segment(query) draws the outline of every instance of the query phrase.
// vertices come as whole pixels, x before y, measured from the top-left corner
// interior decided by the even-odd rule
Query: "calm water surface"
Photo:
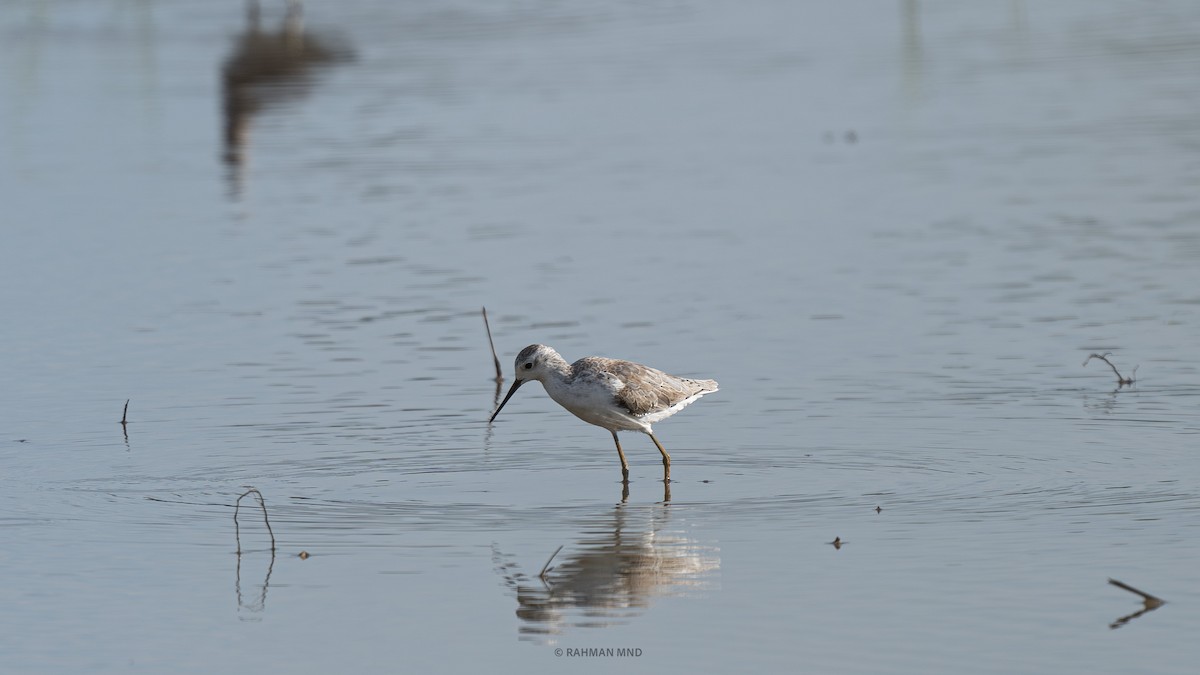
[[[5,321],[0,350],[0,669],[9,672],[350,672],[775,671],[826,673],[1193,672],[1200,657],[1200,371],[1200,7],[1190,2],[803,3],[783,2],[308,2],[302,21],[268,2],[255,29],[240,2],[21,1],[0,7],[0,305]],[[656,428],[675,461],[669,488],[649,438],[626,438],[633,481],[625,497],[609,434],[565,414],[536,387],[523,389],[493,426],[485,422],[499,396],[478,308],[487,305],[507,378],[521,346],[548,342],[570,359],[596,354],[636,359],[678,374],[719,379],[722,390]],[[248,485],[264,494],[278,551],[248,498],[234,530],[233,503]],[[1141,616],[1142,599],[1105,583],[1111,576],[1168,600]],[[1090,352],[1106,353],[1136,384],[1124,387]]]

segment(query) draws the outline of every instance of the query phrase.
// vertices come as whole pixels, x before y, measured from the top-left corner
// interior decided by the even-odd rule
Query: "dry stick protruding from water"
[[[273,554],[276,550],[276,541],[269,520],[264,498],[261,492],[256,488],[251,487],[238,497],[235,503],[235,510],[233,518],[235,525],[235,537],[237,540],[237,554],[241,555],[242,552],[240,544],[240,530],[238,522],[238,514],[240,507],[240,503],[243,498],[251,494],[255,495],[261,507],[265,524],[271,539],[271,550]]]
[[[1164,600],[1133,587],[1115,579],[1109,578],[1108,582],[1112,585],[1135,594],[1141,596],[1147,606],[1157,607],[1166,604]]]
[[[124,406],[122,418],[120,421],[122,428],[124,438],[127,449],[129,445],[129,441],[127,425],[127,413],[130,400],[127,399]]]
[[[1125,378],[1111,362],[1107,358],[1112,352],[1107,352],[1103,354],[1091,353],[1083,363],[1084,367],[1093,359],[1100,360],[1110,366],[1117,378],[1119,387],[1127,385],[1132,385],[1135,381],[1134,377],[1139,366],[1135,366],[1133,373],[1129,378]]]
[[[1112,585],[1140,596],[1143,600],[1143,608],[1136,612],[1119,618],[1109,625],[1110,629],[1117,629],[1132,620],[1139,617],[1148,612],[1157,609],[1167,602],[1117,580],[1109,578],[1108,582]]]
[[[496,382],[499,383],[503,381],[502,368],[495,349],[485,306],[482,309],[483,322],[484,321],[489,343],[493,356],[496,373]]]
[[[562,549],[564,545],[560,545],[546,562],[539,574],[539,578],[545,583],[547,573],[553,569],[549,566],[552,561]]]

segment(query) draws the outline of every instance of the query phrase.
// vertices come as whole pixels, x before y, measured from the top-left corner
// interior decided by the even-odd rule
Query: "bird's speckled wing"
[[[578,360],[572,367],[577,376],[586,373],[598,374],[605,373],[619,381],[624,386],[614,387],[616,401],[636,417],[668,410],[700,394],[718,390],[714,380],[697,380],[675,377],[659,370],[628,361],[593,357]]]

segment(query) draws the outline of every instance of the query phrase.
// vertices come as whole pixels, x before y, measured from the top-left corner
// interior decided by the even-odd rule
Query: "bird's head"
[[[493,421],[507,402],[524,383],[533,380],[541,381],[551,371],[550,364],[556,362],[561,362],[562,358],[555,350],[547,346],[539,344],[526,346],[515,358],[515,380],[505,397],[489,420],[489,423]]]

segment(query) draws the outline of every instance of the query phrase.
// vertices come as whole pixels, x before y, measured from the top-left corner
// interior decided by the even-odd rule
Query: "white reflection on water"
[[[581,538],[550,559],[542,572],[525,575],[510,558],[493,545],[493,560],[506,585],[516,593],[520,639],[551,643],[572,628],[604,627],[631,621],[648,609],[656,598],[686,596],[713,589],[720,564],[717,547],[696,540],[672,525],[668,491],[665,502],[637,508],[623,502],[599,516],[585,528]]]

